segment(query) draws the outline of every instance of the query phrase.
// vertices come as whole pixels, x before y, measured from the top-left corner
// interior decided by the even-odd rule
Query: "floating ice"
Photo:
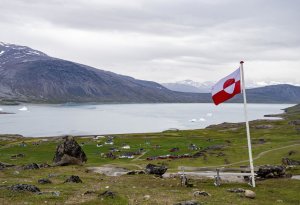
[[[208,117],[212,117],[212,113],[207,113],[206,116]]]
[[[196,122],[198,120],[196,119],[192,119],[188,121],[192,122]]]
[[[1,109],[0,107],[0,111],[3,111],[2,107]]]
[[[19,111],[27,111],[28,109],[28,108],[24,106],[25,107],[20,108]]]
[[[207,120],[203,118],[200,118],[199,121],[201,122],[205,122]]]

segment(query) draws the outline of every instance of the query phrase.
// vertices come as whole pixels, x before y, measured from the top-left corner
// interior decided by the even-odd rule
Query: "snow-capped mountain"
[[[182,80],[184,81],[180,81],[173,83],[162,83],[162,85],[171,90],[175,91],[184,92],[203,93],[209,93],[214,83],[209,81],[205,82],[198,82],[191,80]]]
[[[198,82],[191,80],[185,80],[179,81],[172,83],[162,83],[162,85],[171,90],[175,91],[184,92],[203,93],[210,93],[212,86],[216,83],[214,82],[209,81],[203,82]],[[247,89],[256,88],[274,85],[287,84],[296,86],[300,86],[300,84],[297,84],[289,82],[266,81],[246,81],[246,87]]]
[[[0,43],[0,68],[6,65],[18,63],[22,63],[30,61],[41,60],[49,59],[51,58],[44,53],[30,48],[25,46],[20,46],[18,45],[1,42]]]

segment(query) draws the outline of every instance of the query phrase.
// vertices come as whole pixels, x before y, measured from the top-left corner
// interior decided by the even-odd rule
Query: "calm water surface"
[[[34,105],[30,104],[19,106],[0,106],[0,110],[7,112],[12,112],[17,114],[7,115],[0,115],[0,134],[21,134],[25,136],[54,136],[68,134],[76,135],[95,134],[141,133],[142,132],[153,132],[162,131],[170,128],[187,129],[192,129],[203,128],[209,125],[224,122],[240,122],[244,120],[243,109],[243,104],[224,104],[217,106],[210,104],[141,104],[85,105],[70,106],[64,105]],[[262,119],[264,114],[271,114],[282,113],[282,109],[293,105],[283,104],[248,104],[249,120]]]

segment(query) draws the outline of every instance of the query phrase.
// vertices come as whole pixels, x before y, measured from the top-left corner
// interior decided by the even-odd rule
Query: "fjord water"
[[[86,135],[90,134],[94,135],[105,134],[156,132],[172,128],[183,129],[196,129],[203,128],[209,125],[225,122],[240,122],[244,121],[243,108],[243,104],[222,104],[218,106],[211,104],[188,104],[115,104],[81,105],[36,105],[30,104],[19,106],[0,106],[4,112],[11,112],[16,114],[4,114],[0,115],[0,134],[18,134],[35,137],[42,136],[55,136],[68,134],[77,135]],[[248,104],[249,120],[259,119],[263,119],[265,114],[272,114],[283,113],[282,109],[293,105],[283,104]]]

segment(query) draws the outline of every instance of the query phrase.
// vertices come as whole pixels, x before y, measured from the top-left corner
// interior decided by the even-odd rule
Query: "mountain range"
[[[114,103],[164,103],[168,102],[175,103],[188,103],[197,102],[202,103],[211,102],[211,95],[208,93],[184,92],[173,91],[156,82],[141,80],[126,76],[61,59],[51,57],[44,53],[25,46],[4,43],[0,42],[0,100],[5,101],[17,101],[37,103],[59,103],[76,102],[80,103],[89,102]],[[275,85],[259,88],[249,89],[247,93],[249,102],[266,103],[296,103],[300,102],[300,87],[289,85]],[[231,99],[231,102],[242,102],[241,96]],[[202,91],[207,92],[207,90]]]

